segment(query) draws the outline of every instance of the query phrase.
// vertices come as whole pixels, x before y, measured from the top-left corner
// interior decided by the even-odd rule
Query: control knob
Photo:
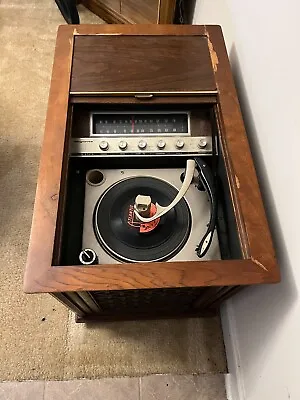
[[[200,139],[198,145],[199,148],[202,149],[206,147],[207,145],[207,141],[204,139]]]
[[[98,264],[98,259],[97,255],[94,250],[93,250],[89,248],[86,248],[82,250],[79,255],[79,260],[82,265],[91,265]]]
[[[119,142],[119,148],[124,151],[125,149],[126,151],[127,146],[127,142],[122,140],[122,141]]]
[[[166,145],[165,141],[161,140],[159,140],[157,144],[158,149],[162,150],[163,149],[164,149]]]
[[[176,148],[178,149],[182,149],[183,148],[185,143],[184,142],[182,139],[178,139],[180,140],[177,140],[176,144]]]
[[[99,145],[100,149],[104,151],[106,151],[109,147],[109,145],[107,141],[101,141]]]
[[[146,149],[147,145],[147,142],[144,140],[140,140],[138,144],[139,149],[143,150]]]

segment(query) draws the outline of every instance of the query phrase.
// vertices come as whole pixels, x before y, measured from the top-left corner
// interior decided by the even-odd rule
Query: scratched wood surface
[[[269,276],[278,277],[278,267],[263,204],[250,149],[242,117],[241,112],[222,33],[221,28],[217,26],[212,26],[206,30],[214,70],[216,78],[219,95],[219,118],[221,126],[221,138],[223,149],[226,155],[225,160],[231,181],[231,188],[240,228],[240,238],[243,245],[245,257],[251,259],[254,264],[259,268],[267,272]]]
[[[25,291],[29,293],[38,292],[60,293],[102,290],[122,290],[159,288],[228,286],[232,287],[260,283],[277,282],[280,278],[270,234],[264,211],[258,184],[234,86],[221,30],[218,26],[176,26],[100,25],[88,26],[80,25],[59,27],[45,131],[45,136],[42,150],[34,212],[25,276]],[[65,143],[67,127],[67,115],[69,100],[70,78],[74,35],[99,35],[99,42],[108,34],[117,35],[161,35],[178,36],[182,35],[197,36],[200,42],[205,35],[218,92],[218,119],[220,126],[222,147],[226,157],[226,164],[244,260],[237,260],[196,262],[102,265],[85,268],[74,266],[52,267],[53,248],[62,219],[64,186],[62,176],[66,172],[64,168],[66,157]],[[82,41],[89,36],[82,36]]]
[[[170,40],[169,36],[144,36],[140,35],[132,36],[104,36],[100,39],[96,36],[75,36],[71,83],[71,92],[153,92],[215,90],[216,86],[209,53],[206,37],[192,36],[176,36]]]

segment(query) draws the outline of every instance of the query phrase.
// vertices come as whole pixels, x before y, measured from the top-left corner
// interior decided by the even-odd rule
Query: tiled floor
[[[224,376],[221,374],[214,375],[206,374],[197,376],[189,375],[180,376],[178,375],[153,375],[141,378],[106,378],[98,380],[52,381],[6,382],[0,383],[0,400],[111,400],[220,400],[226,400],[224,381]]]

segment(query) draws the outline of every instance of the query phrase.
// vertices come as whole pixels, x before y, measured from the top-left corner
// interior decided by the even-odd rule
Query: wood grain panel
[[[99,25],[95,24],[91,25],[79,24],[81,25],[76,25],[60,26],[59,29],[63,29],[66,35],[85,35],[83,36],[92,35],[128,35],[126,36],[138,35],[145,36],[143,35],[154,36],[158,35],[177,36],[187,35],[190,36],[203,36],[207,37],[205,25],[171,25],[147,24],[123,25],[119,24],[107,25]]]
[[[157,23],[162,24],[172,24],[174,20],[176,4],[176,0],[160,0],[159,2],[159,6],[158,19]]]
[[[200,90],[205,91],[215,90],[216,86],[212,69],[207,40],[203,37],[186,36],[172,37],[172,41],[168,36],[86,36],[75,36],[71,84],[71,92],[169,92],[184,91],[191,92]]]
[[[140,0],[121,0],[121,14],[126,18],[131,20],[135,23],[142,24],[150,24],[148,23],[156,24],[158,20],[158,8],[159,0],[146,0],[148,1]]]
[[[148,1],[140,0],[82,0],[82,3],[95,14],[108,23],[115,24],[154,24],[158,23],[165,24],[172,24],[173,22],[176,4],[176,0],[146,0]]]
[[[225,159],[228,170],[231,169],[231,177],[233,180],[231,187],[239,209],[235,211],[240,213],[240,217],[245,230],[244,237],[241,237],[243,243],[247,243],[249,257],[259,268],[263,269],[270,274],[270,279],[279,281],[280,277],[268,224],[265,213],[259,186],[243,121],[235,87],[231,72],[230,65],[221,29],[219,26],[209,26],[204,29],[206,29],[213,66],[216,78],[219,95],[220,118],[221,128],[221,137],[222,145],[226,155]]]
[[[36,275],[25,275],[25,289],[26,293],[48,292],[85,291],[102,290],[145,289],[171,287],[184,287],[225,286],[246,285],[250,283],[261,283],[274,282],[274,277],[269,275],[263,268],[260,268],[250,260],[217,260],[213,261],[175,262],[156,263],[143,263],[108,265],[102,265],[91,267],[72,266],[56,267],[52,267],[42,271],[42,274]]]
[[[130,24],[134,22],[129,18],[127,18],[121,14],[121,7],[120,0],[82,0],[83,5],[103,20],[108,23],[115,24]]]
[[[58,31],[53,68],[51,86],[49,96],[47,116],[45,126],[45,133],[42,147],[34,209],[25,275],[25,281],[30,280],[32,275],[36,277],[43,275],[52,264],[53,250],[58,212],[58,204],[60,199],[62,170],[65,140],[65,135],[67,127],[68,105],[68,98],[73,44],[72,35],[72,29],[65,29],[65,27],[60,27]]]

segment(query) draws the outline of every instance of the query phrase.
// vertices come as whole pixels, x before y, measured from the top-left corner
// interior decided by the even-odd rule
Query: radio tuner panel
[[[151,136],[169,136],[171,135],[190,136],[190,112],[182,112],[170,111],[166,112],[156,111],[148,112],[143,111],[139,112],[90,112],[90,136],[103,136],[107,137],[140,135]]]
[[[70,145],[70,156],[75,157],[98,156],[102,154],[109,155],[164,155],[168,154],[185,155],[212,155],[212,137],[202,133],[200,126],[196,132],[192,132],[191,115],[190,111],[108,111],[104,112],[94,111],[89,113],[89,135],[82,137],[72,137]]]

